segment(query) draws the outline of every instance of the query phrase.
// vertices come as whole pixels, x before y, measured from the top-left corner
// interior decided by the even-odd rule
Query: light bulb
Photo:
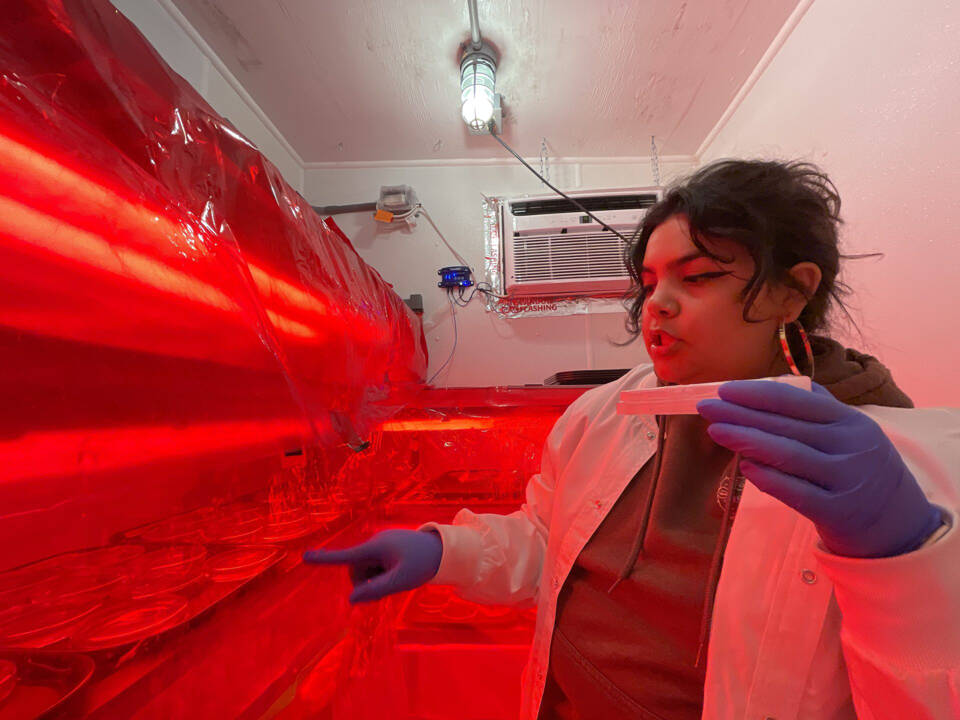
[[[492,95],[487,92],[481,92],[477,93],[473,93],[463,100],[462,109],[462,116],[465,122],[476,130],[482,130],[492,118],[494,109]]]
[[[483,131],[493,117],[495,107],[495,76],[496,66],[490,57],[477,53],[470,53],[463,60],[461,66],[461,100],[463,120],[475,131]]]

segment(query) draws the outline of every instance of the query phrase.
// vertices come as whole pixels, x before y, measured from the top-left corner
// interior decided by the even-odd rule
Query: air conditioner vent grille
[[[624,242],[607,232],[576,235],[570,234],[547,236],[528,236],[513,238],[514,269],[516,282],[534,282],[583,278],[629,278],[624,262]]]
[[[585,197],[578,198],[578,202],[590,212],[639,209],[651,207],[657,202],[657,195],[652,193],[643,193],[639,194],[631,194]],[[567,199],[555,198],[514,201],[510,203],[510,210],[514,216],[527,215],[538,215],[582,212],[582,210]]]

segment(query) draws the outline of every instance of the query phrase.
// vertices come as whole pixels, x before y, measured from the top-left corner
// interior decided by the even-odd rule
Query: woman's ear
[[[804,292],[800,292],[795,288],[789,288],[784,299],[783,315],[785,322],[792,322],[797,319],[818,288],[822,277],[822,272],[818,265],[812,262],[802,262],[796,264],[789,270],[789,274],[799,286],[803,288]]]

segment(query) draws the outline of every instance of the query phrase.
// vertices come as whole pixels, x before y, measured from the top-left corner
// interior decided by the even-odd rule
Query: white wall
[[[829,173],[840,190],[846,222],[844,235],[847,253],[882,251],[886,259],[850,261],[845,279],[855,289],[865,343],[855,335],[842,338],[880,358],[918,405],[960,405],[960,284],[956,281],[960,260],[960,64],[960,4],[953,2],[879,3],[868,0],[815,0],[727,123],[701,153],[701,162],[727,156],[803,157],[818,163]]]
[[[701,163],[724,156],[804,157],[820,164],[832,175],[844,198],[845,252],[883,251],[886,259],[850,262],[844,278],[856,291],[852,306],[865,338],[838,329],[838,338],[881,358],[919,405],[960,404],[960,384],[953,360],[960,352],[960,291],[950,275],[960,262],[960,244],[953,240],[954,228],[960,226],[960,167],[960,131],[954,118],[960,117],[960,6],[950,2],[875,3],[864,0],[805,0],[697,157],[663,163],[664,181]],[[390,166],[373,163],[345,167],[302,164],[295,152],[169,0],[113,0],[175,69],[264,152],[314,205],[375,200],[380,185],[410,183],[447,237],[472,265],[482,266],[480,194],[540,193],[544,188],[523,167],[507,162]],[[459,341],[454,360],[437,382],[443,386],[536,383],[560,369],[629,367],[646,359],[642,347],[614,348],[608,339],[624,339],[622,314],[502,320],[484,310],[477,298],[468,309],[458,309]],[[422,293],[425,304],[425,327],[431,354],[431,373],[447,358],[454,336],[449,306],[436,284],[436,268],[455,262],[424,221],[413,231],[387,229],[360,215],[337,218],[361,255],[404,295]],[[554,165],[553,172],[565,190],[651,184],[649,162],[637,161]],[[496,147],[489,157],[502,157]]]
[[[297,153],[170,0],[111,0],[140,30],[172,68],[184,77],[219,113],[230,119],[280,170],[286,179],[313,204],[334,204],[375,200],[381,185],[410,183],[450,243],[476,268],[482,268],[481,193],[499,195],[545,192],[546,188],[514,160],[503,160],[500,146],[491,147],[490,161],[402,166],[371,163],[340,167],[304,164]],[[626,340],[623,312],[504,320],[484,310],[478,295],[467,309],[457,308],[459,338],[453,359],[436,380],[437,385],[477,386],[540,383],[554,372],[576,369],[630,367],[648,359],[640,343],[620,349],[609,342]],[[453,341],[453,320],[446,294],[437,287],[437,268],[457,263],[424,220],[410,232],[383,227],[368,216],[348,215],[336,218],[364,260],[381,273],[403,298],[417,292],[424,296],[424,325],[430,352],[429,378],[449,356]],[[564,189],[594,189],[652,185],[653,179],[649,158],[640,158],[552,163],[551,180]],[[663,181],[692,169],[694,162],[690,157],[661,160]]]
[[[218,113],[225,117],[275,165],[290,185],[302,193],[303,186],[303,164],[296,152],[264,113],[170,0],[111,0],[112,4],[135,25],[173,70],[185,78]]]
[[[476,386],[539,383],[557,371],[627,367],[649,360],[640,342],[625,348],[614,347],[609,340],[623,341],[627,336],[624,330],[625,312],[538,318],[502,319],[485,309],[478,294],[467,308],[456,308],[459,338],[453,359],[434,383],[443,386]],[[345,167],[306,166],[304,196],[315,206],[375,201],[381,185],[410,184],[448,241],[480,275],[483,265],[482,193],[488,195],[542,194],[550,190],[516,162],[428,164],[402,166],[356,165]],[[429,378],[448,358],[453,342],[453,320],[445,292],[437,287],[437,270],[443,266],[459,264],[423,218],[412,231],[376,223],[368,213],[341,215],[335,218],[365,261],[378,270],[403,298],[415,293],[424,295],[424,327],[430,353]],[[638,158],[631,162],[591,161],[552,163],[550,180],[565,190],[610,188],[653,185],[652,169],[648,159]],[[664,182],[693,168],[692,158],[660,159]]]

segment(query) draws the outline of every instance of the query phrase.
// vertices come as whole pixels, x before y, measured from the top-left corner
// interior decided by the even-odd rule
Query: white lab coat
[[[718,586],[707,661],[703,719],[801,720],[960,718],[960,534],[956,528],[960,502],[960,411],[952,409],[907,409],[861,406],[883,428],[931,499],[942,511],[951,529],[935,543],[909,554],[885,559],[856,559],[837,556],[823,550],[812,522],[747,482],[732,527]],[[657,426],[652,416],[618,416],[614,410],[621,391],[657,385],[651,364],[638,366],[619,380],[584,393],[558,420],[545,443],[540,473],[529,480],[523,509],[506,516],[460,510],[452,525],[426,524],[441,534],[444,550],[435,584],[453,584],[466,599],[490,603],[537,604],[536,632],[523,679],[522,720],[532,720],[537,715],[545,683],[558,593],[580,552],[637,471],[656,451]]]

